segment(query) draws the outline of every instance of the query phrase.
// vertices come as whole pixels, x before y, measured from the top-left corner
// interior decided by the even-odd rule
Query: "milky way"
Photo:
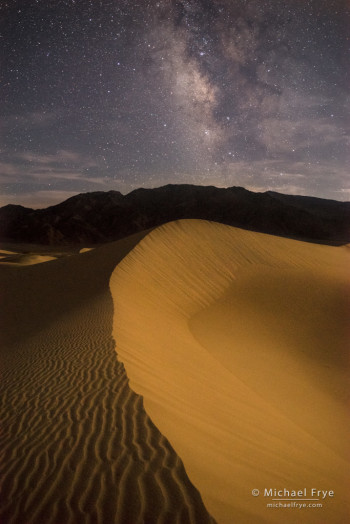
[[[271,190],[348,200],[350,192],[349,172],[350,10],[347,0],[166,0],[135,2],[128,0],[36,0],[2,2],[0,10],[1,62],[1,132],[0,177],[2,202],[38,206],[56,203],[75,193],[111,189],[128,192],[138,186],[151,187],[172,183],[214,184],[221,187],[239,185],[255,191]]]

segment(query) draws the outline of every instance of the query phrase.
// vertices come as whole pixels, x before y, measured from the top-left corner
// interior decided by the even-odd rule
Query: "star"
[[[275,4],[254,0],[243,2],[186,0],[182,2],[149,1],[142,7],[136,2],[85,2],[63,1],[52,4],[28,0],[15,9],[4,3],[0,24],[2,77],[0,88],[2,134],[0,147],[0,182],[6,202],[21,203],[40,193],[42,185],[69,191],[118,189],[128,192],[139,182],[145,186],[176,182],[245,186],[269,190],[272,175],[276,181],[283,172],[283,191],[332,198],[348,198],[348,140],[349,58],[346,26],[349,15],[346,0],[284,0],[283,9]],[[99,153],[109,143],[104,160]],[[52,203],[59,194],[52,189]]]

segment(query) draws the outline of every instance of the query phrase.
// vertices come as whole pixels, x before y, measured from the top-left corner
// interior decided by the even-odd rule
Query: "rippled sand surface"
[[[159,429],[168,438],[183,461],[190,478],[199,490],[210,513],[219,523],[306,522],[310,524],[347,522],[350,518],[347,488],[349,484],[349,358],[349,253],[347,247],[329,247],[270,236],[203,221],[187,220],[168,224],[151,232],[116,268],[111,279],[111,289],[114,301],[114,334],[119,358],[125,365],[132,389],[144,396],[145,409]],[[322,501],[322,508],[267,508],[273,497],[263,493],[275,489],[306,490],[309,497],[313,488],[335,491],[334,496]],[[260,497],[252,496],[252,489],[260,489]]]
[[[7,524],[36,524],[119,523],[123,524],[184,523],[209,523],[213,521],[206,510],[199,494],[186,475],[182,462],[165,436],[160,433],[144,410],[143,399],[130,389],[124,366],[118,361],[112,336],[113,304],[108,287],[109,276],[116,265],[140,239],[141,235],[85,253],[29,267],[0,267],[2,295],[1,398],[0,474],[1,484],[0,521]]]

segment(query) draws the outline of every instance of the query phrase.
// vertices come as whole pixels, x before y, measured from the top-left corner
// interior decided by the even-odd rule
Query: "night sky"
[[[242,186],[254,191],[270,190],[350,201],[349,153],[350,137],[350,4],[346,0],[92,0],[0,0],[0,121],[1,125],[0,178],[1,205],[13,203],[34,207],[52,205],[80,192],[116,190],[126,193],[138,187],[154,187],[170,183],[187,183],[220,186]]]

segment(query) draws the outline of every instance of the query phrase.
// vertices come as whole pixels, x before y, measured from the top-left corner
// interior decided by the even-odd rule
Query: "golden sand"
[[[0,359],[1,365],[0,400],[1,423],[0,446],[1,451],[0,466],[1,497],[0,502],[0,522],[6,524],[107,524],[176,523],[209,524],[213,522],[203,505],[200,495],[188,479],[181,461],[167,440],[156,428],[143,408],[143,400],[130,389],[123,365],[116,358],[112,336],[113,305],[108,286],[110,276],[116,265],[142,238],[142,234],[85,253],[31,266],[0,266],[2,322]]]
[[[310,523],[345,523],[349,517],[348,487],[349,481],[348,366],[347,322],[349,311],[349,253],[346,248],[315,245],[242,230],[209,222],[188,220],[168,224],[150,233],[116,268],[110,281],[114,304],[114,332],[119,357],[126,367],[132,389],[144,396],[145,409],[162,433],[168,438],[183,461],[190,478],[199,490],[209,511],[219,523],[304,522]],[[268,508],[266,503],[273,503],[269,489],[305,490],[309,498],[313,488],[334,491],[334,496],[322,500],[323,508]],[[260,497],[252,496],[252,489],[260,489]]]
[[[1,252],[13,262],[0,262],[1,316],[0,449],[0,521],[9,524],[207,524],[215,522],[246,524],[274,523],[343,524],[350,519],[348,496],[349,466],[348,381],[349,249],[304,243],[197,220],[183,220],[78,254],[54,252],[17,253]],[[300,489],[302,498],[320,498],[323,508],[268,508],[275,498],[291,498],[293,504]],[[260,496],[252,496],[252,489],[260,489]]]

